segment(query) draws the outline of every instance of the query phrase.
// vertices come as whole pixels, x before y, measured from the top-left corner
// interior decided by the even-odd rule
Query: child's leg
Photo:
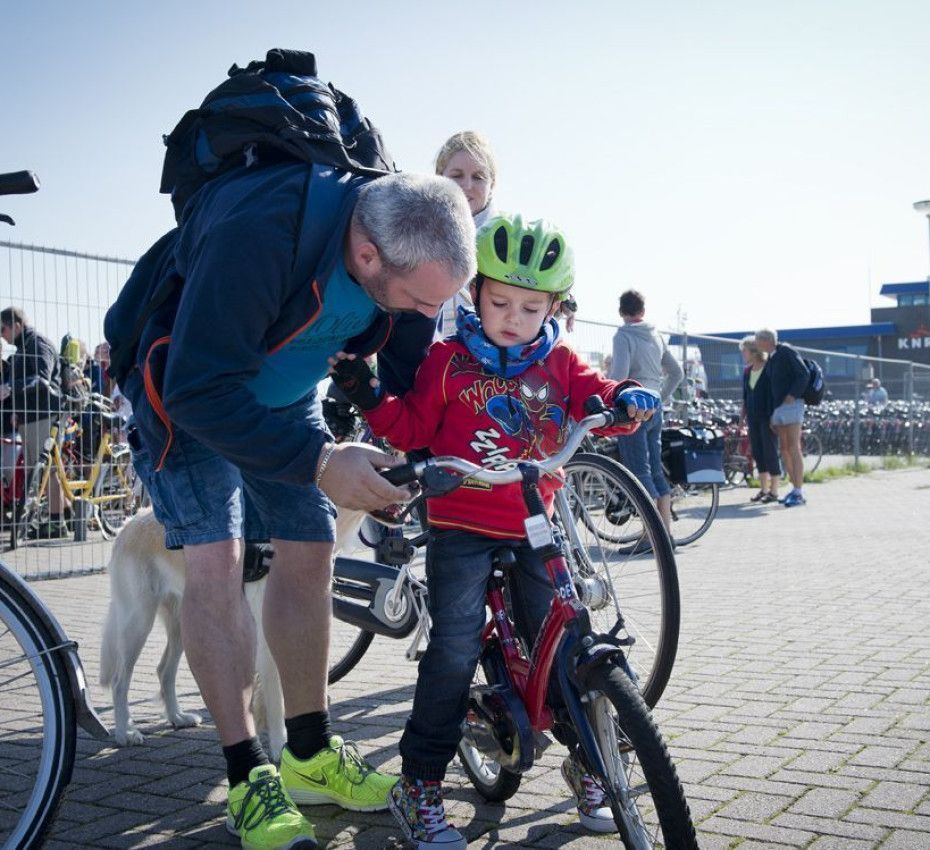
[[[499,541],[461,531],[431,531],[427,550],[426,569],[429,592],[429,610],[432,621],[429,644],[420,662],[412,712],[400,742],[403,775],[413,779],[442,781],[448,764],[454,756],[461,736],[461,724],[466,714],[469,689],[473,679],[480,647],[480,635],[485,622],[485,591],[491,568],[491,552],[500,545]]]

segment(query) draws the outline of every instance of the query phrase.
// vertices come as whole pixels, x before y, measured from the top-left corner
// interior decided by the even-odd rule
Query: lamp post
[[[930,226],[930,199],[913,203],[913,208],[920,213],[926,215],[928,222],[928,226]],[[930,275],[928,275],[928,281],[930,281]]]

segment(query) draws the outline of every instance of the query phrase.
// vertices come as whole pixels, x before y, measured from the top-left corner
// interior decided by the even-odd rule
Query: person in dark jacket
[[[3,365],[3,376],[0,385],[0,404],[3,408],[4,418],[8,414],[15,418],[23,443],[24,462],[27,473],[36,463],[52,424],[60,409],[60,366],[58,352],[53,343],[34,329],[22,309],[11,306],[0,311],[0,333],[6,342],[18,349]],[[67,536],[69,530],[62,517],[64,498],[58,479],[52,475],[49,484],[50,521],[35,532],[39,538],[59,538]]]
[[[391,353],[379,366],[395,388],[410,380],[430,341],[439,310],[475,273],[474,227],[465,197],[448,179],[394,173],[373,180],[318,166],[283,164],[233,172],[206,183],[187,203],[171,261],[184,284],[169,336],[144,331],[139,343],[145,359],[119,384],[133,406],[132,457],[166,532],[166,545],[184,550],[188,576],[180,615],[187,658],[219,733],[227,763],[229,821],[247,848],[315,847],[312,827],[293,802],[334,803],[355,810],[384,810],[394,778],[376,772],[330,730],[326,686],[331,613],[330,583],[336,505],[368,511],[409,499],[408,491],[387,483],[378,471],[401,462],[367,444],[335,443],[324,423],[315,387],[329,371],[328,358],[340,353]],[[287,738],[279,772],[267,762],[249,707],[255,656],[254,624],[241,590],[242,539],[271,539],[276,553],[264,597],[264,633],[283,682]],[[313,267],[295,275],[295,259],[308,242],[321,246]],[[116,331],[130,319],[111,310],[104,327],[114,347]],[[391,333],[395,314],[401,315],[402,333]]]
[[[743,376],[743,402],[752,453],[760,477],[760,490],[750,501],[758,503],[778,502],[778,492],[781,469],[775,437],[771,428],[770,419],[773,409],[770,381],[766,368],[767,357],[756,344],[754,337],[746,336],[739,346],[746,366]]]
[[[765,328],[755,334],[756,345],[768,356],[767,370],[769,374],[773,409],[770,421],[777,435],[782,459],[793,488],[782,502],[787,508],[807,504],[802,492],[803,478],[803,459],[801,447],[801,432],[804,415],[804,402],[802,397],[809,383],[809,374],[798,352],[788,344],[778,343],[777,331]]]

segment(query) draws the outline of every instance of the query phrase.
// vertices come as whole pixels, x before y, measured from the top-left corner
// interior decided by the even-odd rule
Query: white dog
[[[179,611],[186,580],[186,570],[183,551],[165,549],[163,528],[149,509],[132,517],[121,530],[114,544],[108,568],[110,576],[110,604],[101,644],[101,684],[111,688],[114,711],[114,740],[121,746],[140,744],[145,740],[134,724],[129,711],[128,692],[133,669],[159,614],[167,635],[167,644],[157,668],[161,695],[168,721],[177,728],[196,726],[202,721],[198,713],[183,711],[178,704],[175,681],[182,651]],[[266,577],[244,584],[247,602],[255,620],[257,637],[256,682],[253,699],[253,709],[259,730],[267,728],[272,759],[277,760],[286,740],[283,697],[278,673],[263,635],[262,615]],[[340,508],[337,526],[337,551],[355,536],[365,514]]]

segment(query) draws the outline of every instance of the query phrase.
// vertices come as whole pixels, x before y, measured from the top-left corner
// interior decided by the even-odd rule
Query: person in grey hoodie
[[[624,322],[614,335],[610,378],[619,380],[628,378],[638,381],[645,387],[660,392],[664,404],[670,400],[671,395],[683,379],[682,369],[669,351],[664,341],[653,325],[644,321],[645,299],[637,290],[628,290],[620,296],[620,314]],[[654,416],[634,433],[616,438],[622,461],[637,477],[655,501],[667,529],[671,523],[670,488],[663,471],[661,461],[661,436],[663,419],[661,410],[657,410]]]

